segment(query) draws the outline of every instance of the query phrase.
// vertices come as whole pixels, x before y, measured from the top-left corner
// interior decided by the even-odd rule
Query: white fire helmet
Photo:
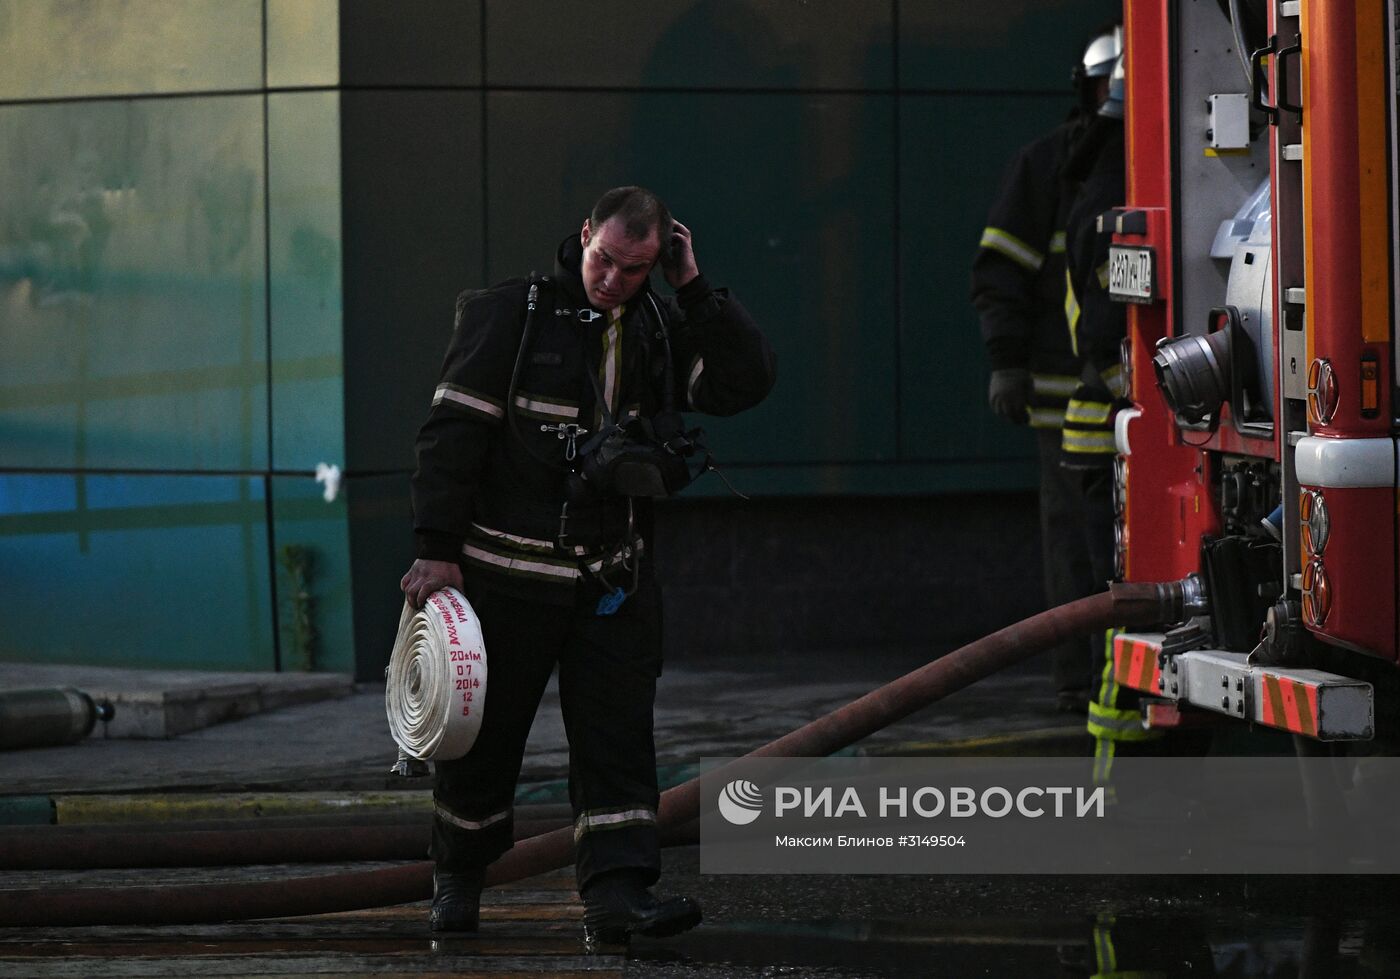
[[[1115,65],[1123,50],[1123,35],[1121,25],[1114,25],[1095,36],[1086,47],[1080,63],[1073,71],[1073,80],[1078,86],[1084,79],[1110,76],[1114,69]]]
[[[1124,116],[1125,92],[1125,80],[1124,57],[1120,54],[1116,60],[1110,78],[1108,93],[1107,97],[1098,110],[1100,116],[1108,118],[1122,120]]]

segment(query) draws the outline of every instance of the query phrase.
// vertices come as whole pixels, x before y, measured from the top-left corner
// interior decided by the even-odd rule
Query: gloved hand
[[[1024,424],[1028,422],[1027,406],[1032,389],[1031,373],[1027,370],[1020,368],[1009,368],[992,371],[988,394],[988,403],[992,410],[999,416],[1015,424]]]

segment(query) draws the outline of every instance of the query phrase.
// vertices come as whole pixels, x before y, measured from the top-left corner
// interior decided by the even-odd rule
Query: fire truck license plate
[[[1113,300],[1139,303],[1150,303],[1154,298],[1154,252],[1150,248],[1110,245],[1108,288],[1110,296]]]

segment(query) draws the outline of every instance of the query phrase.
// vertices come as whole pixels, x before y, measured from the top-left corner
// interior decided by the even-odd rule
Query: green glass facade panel
[[[322,486],[309,476],[271,476],[273,549],[275,553],[278,638],[281,668],[286,671],[324,671],[348,673],[354,669],[355,638],[353,615],[346,485],[330,503],[324,499]]]
[[[393,645],[403,600],[397,584],[414,559],[407,474],[344,477],[335,500],[325,501],[320,484],[304,476],[271,476],[274,551],[277,567],[278,631],[281,669],[290,671],[307,670],[353,673],[365,682],[381,679]]]
[[[1071,74],[1091,33],[1099,26],[1122,17],[1122,4],[1111,0],[1005,0],[992,6],[978,0],[899,0],[899,82],[902,89],[932,89],[950,93],[968,91],[1069,93]]]
[[[342,186],[344,223],[345,387],[359,396],[347,397],[344,413],[345,453],[350,472],[411,470],[415,435],[427,416],[452,327],[455,296],[465,288],[480,286],[483,255],[481,96],[478,92],[426,91],[347,91],[341,95]]]
[[[1000,187],[1004,170],[1018,148],[1056,125],[1071,107],[1068,98],[1039,96],[962,96],[901,96],[901,249],[902,319],[900,379],[902,445],[905,459],[963,461],[1034,457],[1034,437],[1029,430],[1011,425],[992,414],[985,401],[989,371],[975,313],[969,298],[970,269],[990,207]],[[967,489],[1013,488],[997,485],[967,485]]]
[[[342,223],[340,112],[342,94],[332,91],[275,93],[267,96],[269,281],[272,467],[276,470],[313,470],[319,462],[344,466],[344,437]]]
[[[339,20],[340,76],[346,86],[479,86],[482,81],[482,0],[415,0],[411,3],[389,3],[382,0],[340,0]]]
[[[0,100],[27,100],[156,93],[258,90],[262,81],[263,0],[0,0]]]
[[[264,0],[266,12],[266,84],[271,88],[326,87],[340,83],[340,0]]]
[[[80,663],[127,668],[265,670],[274,669],[266,508],[261,477],[105,474],[28,474],[0,473],[0,622],[0,658],[14,662]]]
[[[0,185],[8,189],[0,225],[0,431],[7,445],[5,465],[13,467],[245,470],[264,464],[267,456],[263,108],[257,95],[0,106]]]
[[[404,600],[398,583],[415,558],[408,473],[351,477],[346,484],[350,530],[350,562],[353,569],[353,583],[355,655],[354,672],[359,681],[376,681],[383,677],[391,653]]]
[[[692,227],[700,267],[715,284],[729,286],[753,313],[778,352],[778,386],[763,406],[730,419],[705,419],[712,447],[720,460],[795,463],[894,459],[896,454],[893,103],[888,96],[798,94],[494,93],[488,97],[488,237],[490,281],[551,268],[553,251],[566,235],[577,233],[597,196],[611,186],[640,182],[666,198],[676,218]]]
[[[553,0],[486,0],[487,84],[575,87],[654,87],[766,89],[843,89],[888,88],[893,84],[892,0],[632,0],[618,0],[607,5],[558,3]]]

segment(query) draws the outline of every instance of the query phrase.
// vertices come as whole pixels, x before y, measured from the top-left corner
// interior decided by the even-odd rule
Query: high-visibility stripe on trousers
[[[1077,376],[1032,372],[1032,391],[1027,409],[1031,428],[1043,429],[1059,429],[1063,427],[1066,409],[1070,398],[1078,388],[1079,380]]]
[[[1099,686],[1088,706],[1087,732],[1095,739],[1095,757],[1093,775],[1096,786],[1110,783],[1112,763],[1119,743],[1157,740],[1162,733],[1144,727],[1136,693],[1122,688],[1117,681],[1113,655],[1113,637],[1124,630],[1112,628],[1104,632],[1103,664]]]
[[[1114,427],[1115,406],[1104,394],[1082,384],[1069,400],[1066,408],[1062,444],[1063,451],[1076,456],[1112,456],[1116,454]]]

